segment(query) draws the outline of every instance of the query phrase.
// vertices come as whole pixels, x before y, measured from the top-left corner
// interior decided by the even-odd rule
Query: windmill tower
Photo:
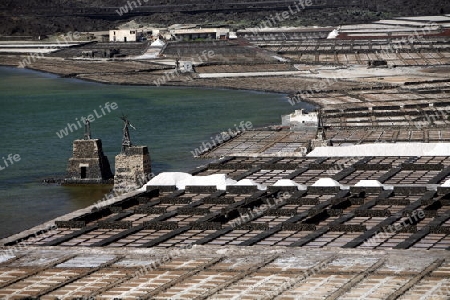
[[[129,127],[136,130],[125,115],[120,118],[124,123],[123,132],[121,153],[115,157],[115,167],[114,186],[114,190],[122,193],[133,191],[139,188],[148,181],[151,175],[151,163],[149,151],[147,146],[136,146],[132,144],[129,129]]]
[[[97,184],[109,182],[113,177],[108,159],[103,152],[101,139],[93,139],[91,136],[90,122],[86,120],[85,124],[84,139],[76,140],[73,143],[73,155],[69,160],[66,177],[64,183],[67,184]]]
[[[325,125],[323,119],[323,114],[322,110],[319,110],[317,114],[318,116],[318,125],[317,129],[316,138],[311,140],[311,149],[313,150],[317,147],[322,147],[331,146],[331,140],[327,140],[326,138]]]
[[[123,134],[122,143],[122,149],[121,153],[125,153],[126,149],[132,146],[129,130],[128,126],[129,127],[133,128],[135,131],[136,129],[129,121],[126,116],[123,115],[120,119],[124,122]]]

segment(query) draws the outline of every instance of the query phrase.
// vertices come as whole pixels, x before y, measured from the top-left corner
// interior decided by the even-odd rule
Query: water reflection
[[[78,209],[86,207],[93,204],[101,199],[113,189],[113,185],[64,185],[63,187],[65,194],[66,192],[71,200],[72,205]]]

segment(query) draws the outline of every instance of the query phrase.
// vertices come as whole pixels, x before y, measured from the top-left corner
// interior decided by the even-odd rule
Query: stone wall
[[[92,180],[107,180],[113,177],[108,159],[103,152],[101,139],[92,139],[90,140],[75,140],[73,143],[73,157],[69,159],[67,171],[67,180],[74,180],[78,182],[85,180],[87,181]]]
[[[151,173],[151,162],[149,152],[147,146],[133,146],[125,148],[126,150],[115,157],[115,166],[114,189],[117,191],[131,191],[141,187],[142,185],[146,183]]]

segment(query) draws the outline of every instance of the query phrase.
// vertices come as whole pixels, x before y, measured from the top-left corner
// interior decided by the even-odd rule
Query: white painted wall
[[[110,30],[109,33],[109,38],[110,42],[137,42],[139,37],[142,33],[134,29],[127,29],[125,30]]]

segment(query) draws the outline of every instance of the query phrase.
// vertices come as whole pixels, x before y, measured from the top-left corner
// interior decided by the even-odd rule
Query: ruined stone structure
[[[318,128],[316,138],[311,140],[311,150],[313,150],[317,147],[323,147],[332,146],[331,140],[327,139],[326,138],[326,133],[321,111],[319,111],[318,114]]]
[[[131,191],[139,188],[149,180],[151,172],[151,162],[148,147],[144,146],[128,146],[120,154],[115,157],[115,166],[114,189],[117,191]]]
[[[129,127],[135,129],[133,125],[129,121],[126,116],[122,116],[121,118],[124,123],[122,143],[121,153],[115,157],[115,166],[114,189],[119,192],[125,192],[132,191],[139,188],[148,181],[151,175],[151,162],[149,152],[147,146],[133,146],[131,140],[129,131]]]
[[[317,147],[325,147],[330,146],[332,145],[330,140],[327,140],[325,136],[325,131],[321,130],[319,130],[317,134],[316,138],[311,140],[311,150],[313,150]]]
[[[111,171],[109,162],[106,156],[104,155],[102,147],[102,141],[99,139],[86,139],[84,140],[75,140],[73,143],[73,157],[69,159],[69,162],[67,170],[67,178],[65,179],[65,183],[103,183],[114,177]]]

